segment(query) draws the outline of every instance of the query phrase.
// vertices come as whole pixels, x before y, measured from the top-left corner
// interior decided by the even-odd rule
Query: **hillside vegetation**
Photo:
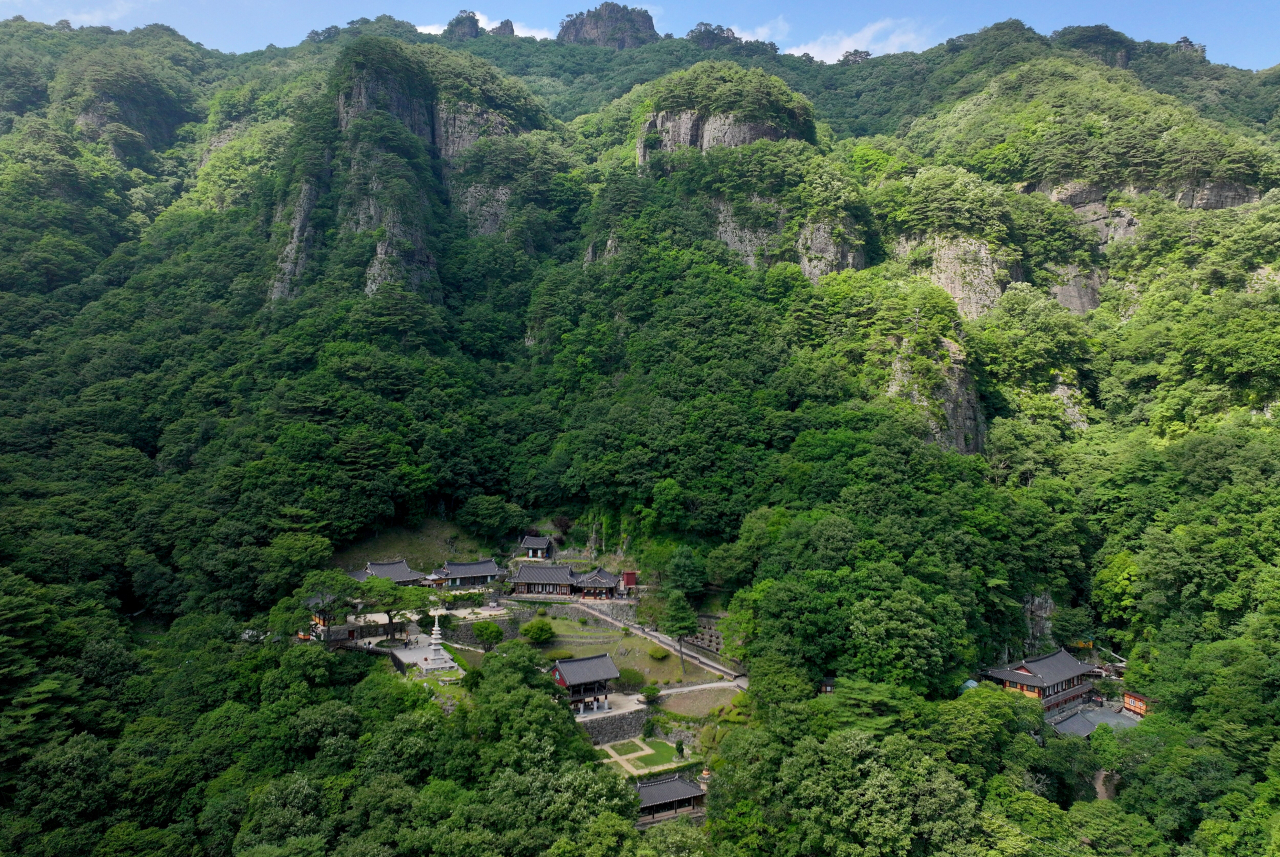
[[[386,16],[313,32],[303,44],[233,56],[207,50],[160,25],[131,31],[0,21],[0,854],[281,857],[490,854],[617,855],[1268,855],[1280,848],[1278,640],[1280,460],[1280,193],[1273,76],[1209,65],[1195,46],[1137,43],[1102,26],[1043,35],[1010,21],[926,51],[829,66],[706,26],[683,38],[580,44],[606,16],[571,18],[570,39],[538,41],[482,32],[464,12],[437,38]],[[468,531],[466,558],[509,550],[529,520],[563,520],[570,537],[637,564],[658,624],[720,604],[727,652],[747,664],[751,690],[699,749],[713,773],[705,827],[665,823],[638,834],[634,790],[596,758],[534,647],[502,642],[445,698],[372,655],[301,641],[318,602],[392,609],[401,590],[356,585],[337,568],[406,545],[437,562],[439,519]],[[960,693],[980,668],[1083,643],[1128,660],[1124,686],[1157,701],[1141,725],[1084,739],[1057,735],[1034,700],[986,685]]]

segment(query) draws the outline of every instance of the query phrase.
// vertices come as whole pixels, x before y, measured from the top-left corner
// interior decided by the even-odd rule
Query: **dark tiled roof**
[[[595,656],[556,661],[555,666],[564,680],[569,686],[618,679],[620,673],[608,653]]]
[[[1055,725],[1054,729],[1060,734],[1087,737],[1098,727],[1082,713],[1078,712],[1065,720]]]
[[[644,810],[650,807],[704,795],[702,789],[676,775],[669,777],[638,783],[636,787],[640,798],[640,809]]]
[[[372,575],[399,583],[420,580],[426,576],[421,573],[415,572],[409,567],[404,559],[391,562],[368,562],[364,570],[353,572],[349,575],[361,583]]]
[[[987,670],[985,674],[996,679],[1019,682],[1031,687],[1048,687],[1089,672],[1095,667],[1081,663],[1064,650],[1060,649],[1051,654],[1025,660],[1009,667]],[[1019,666],[1025,668],[1029,673],[1018,671]]]
[[[546,549],[550,547],[552,541],[550,537],[534,536],[524,536],[520,544],[521,549]]]
[[[521,564],[509,582],[516,583],[568,584],[574,582],[574,577],[571,567],[566,565],[537,565]]]
[[[442,571],[445,578],[488,576],[495,576],[500,574],[500,570],[493,559],[486,559],[472,562],[446,562]]]
[[[589,584],[607,587],[616,587],[619,581],[618,577],[601,569],[595,569],[594,571],[573,575],[573,583],[580,586]]]

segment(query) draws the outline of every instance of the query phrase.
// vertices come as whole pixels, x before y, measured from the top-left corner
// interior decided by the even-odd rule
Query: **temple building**
[[[377,577],[389,580],[399,585],[420,585],[425,579],[427,575],[411,570],[404,558],[389,562],[368,562],[363,570],[352,572],[348,575],[358,582],[363,582],[371,577]]]
[[[598,599],[611,599],[617,596],[620,578],[599,568],[588,572],[575,573],[570,565],[521,564],[510,579],[513,595],[548,595],[575,596]]]
[[[1062,648],[1052,654],[1026,659],[1012,666],[985,670],[982,675],[1009,689],[1040,700],[1043,710],[1050,712],[1079,701],[1093,690],[1093,683],[1083,677],[1094,670],[1093,666],[1079,662]]]
[[[678,775],[638,783],[636,787],[640,800],[638,826],[644,827],[655,822],[683,815],[701,814],[704,810],[705,793],[702,787],[689,782]]]
[[[571,707],[580,714],[609,709],[608,698],[608,682],[619,677],[619,671],[608,654],[556,661],[551,674],[558,685],[567,689]]]
[[[485,586],[501,579],[503,572],[491,558],[472,562],[446,562],[443,567],[424,577],[424,583],[437,589],[474,588]]]
[[[525,552],[527,559],[551,559],[554,552],[554,541],[549,537],[525,535],[522,539],[520,545],[520,550]]]

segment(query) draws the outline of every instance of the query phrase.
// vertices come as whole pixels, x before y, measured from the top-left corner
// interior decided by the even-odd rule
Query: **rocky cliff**
[[[901,239],[896,248],[899,255],[905,257],[955,300],[961,315],[966,318],[976,318],[994,305],[1010,282],[1022,280],[1020,266],[1003,261],[987,242],[967,236],[953,234]]]
[[[767,125],[741,121],[731,114],[718,114],[704,117],[695,111],[662,111],[649,115],[640,127],[636,148],[637,162],[642,165],[648,162],[651,151],[658,150],[671,152],[683,147],[692,147],[704,151],[718,146],[731,147],[746,145],[761,139],[778,140],[782,135],[778,130]]]
[[[844,270],[864,268],[866,263],[860,231],[856,224],[844,217],[837,222],[823,219],[810,219],[801,227],[793,245],[781,238],[786,229],[787,211],[780,211],[777,221],[768,227],[754,227],[743,225],[735,219],[731,206],[723,200],[712,200],[716,217],[716,236],[730,248],[742,254],[747,264],[754,267],[761,258],[788,256],[793,248],[803,272],[814,283],[823,275]]]
[[[595,9],[566,17],[562,22],[556,41],[578,44],[584,44],[623,49],[635,47],[657,41],[661,38],[654,28],[651,14],[643,8],[634,8],[611,2],[605,2]]]
[[[1051,286],[1050,293],[1055,300],[1075,314],[1082,315],[1100,307],[1099,291],[1103,278],[1102,272],[1095,268],[1082,268],[1075,263],[1057,268],[1052,268],[1050,272],[1057,276],[1058,282]]]
[[[942,339],[946,355],[941,366],[941,382],[926,389],[912,371],[911,364],[916,352],[910,340],[901,340],[891,367],[887,395],[906,399],[924,408],[932,442],[965,454],[980,452],[984,445],[987,428],[974,381],[961,346],[950,340]]]

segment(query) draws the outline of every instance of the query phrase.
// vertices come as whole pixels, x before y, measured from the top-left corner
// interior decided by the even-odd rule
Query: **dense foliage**
[[[131,32],[0,22],[0,762],[0,853],[19,855],[387,855],[1128,854],[1274,854],[1280,798],[1277,565],[1280,219],[1272,74],[1211,66],[1193,46],[1138,44],[1105,28],[1072,28],[1045,38],[1012,21],[922,52],[828,66],[713,27],[623,50],[461,31],[435,38],[386,16],[313,32],[301,46],[227,57],[157,26]],[[728,652],[748,664],[752,686],[736,717],[702,736],[714,773],[706,828],[670,824],[636,833],[634,791],[600,766],[535,650],[477,625],[488,652],[455,697],[436,697],[374,656],[296,641],[319,592],[408,616],[424,591],[354,584],[325,570],[334,551],[388,527],[447,516],[500,553],[530,521],[552,516],[639,565],[657,624],[681,640],[697,632],[695,609],[723,611]],[[980,666],[1083,641],[1128,658],[1127,685],[1159,701],[1141,726],[1084,740],[1054,736],[1034,702],[987,687],[958,693]],[[640,122],[657,109],[727,115],[783,133],[735,147],[635,153]],[[1204,182],[1229,183],[1251,202],[1213,211],[1181,207]],[[1087,181],[1101,194],[1079,212],[1035,189]],[[1062,294],[1085,280],[1098,305],[1073,313]],[[981,285],[992,297],[975,313],[956,302]],[[1097,799],[1096,771],[1110,771],[1115,799]],[[546,643],[556,629],[534,619],[525,637]]]

